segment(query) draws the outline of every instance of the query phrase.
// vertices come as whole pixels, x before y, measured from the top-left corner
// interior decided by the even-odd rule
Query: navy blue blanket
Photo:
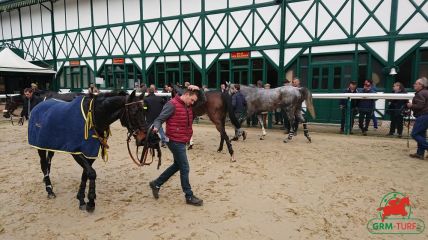
[[[82,154],[88,158],[97,158],[101,152],[100,142],[94,137],[95,133],[93,130],[89,130],[88,140],[84,140],[84,135],[85,117],[81,106],[83,99],[82,95],[76,98],[71,102],[66,102],[55,99],[50,99],[39,104],[31,111],[31,114],[28,127],[28,140],[30,145],[36,148],[41,149],[59,152],[65,152],[73,154]]]

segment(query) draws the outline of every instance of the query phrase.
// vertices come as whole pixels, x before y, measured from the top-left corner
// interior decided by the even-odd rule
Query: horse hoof
[[[247,137],[247,135],[246,131],[243,131],[242,135],[243,139],[243,141],[245,141]]]
[[[223,151],[221,150],[217,150],[218,153],[221,153]]]
[[[52,192],[53,193],[48,193],[48,197],[47,195],[48,199],[52,199],[56,198],[56,195]]]
[[[82,211],[87,209],[86,206],[86,204],[81,204],[80,206],[79,204],[79,209],[82,210]]]
[[[282,141],[285,143],[288,143],[287,139],[286,139]]]
[[[90,206],[88,203],[86,206],[86,211],[90,213],[94,212],[95,208],[95,206]]]
[[[265,138],[266,137],[262,136],[261,135],[260,140],[264,140]]]

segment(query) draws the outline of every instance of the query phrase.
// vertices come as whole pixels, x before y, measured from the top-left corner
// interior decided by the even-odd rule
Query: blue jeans
[[[427,114],[417,117],[411,133],[412,138],[416,140],[417,144],[417,154],[423,156],[426,149],[427,151],[428,149],[428,143],[426,140],[426,132],[428,128],[428,114]]]
[[[173,155],[174,163],[163,172],[154,182],[157,186],[161,186],[172,176],[178,171],[180,171],[180,177],[182,189],[185,194],[186,198],[193,196],[193,192],[192,192],[189,180],[189,170],[190,170],[188,161],[186,153],[186,144],[170,141],[167,144],[167,145]]]

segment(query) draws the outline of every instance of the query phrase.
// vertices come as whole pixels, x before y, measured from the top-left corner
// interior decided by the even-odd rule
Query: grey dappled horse
[[[306,101],[306,105],[312,117],[315,118],[315,112],[312,100],[312,93],[306,88],[300,88],[289,86],[284,86],[271,89],[267,89],[252,87],[241,85],[240,87],[240,91],[244,96],[247,103],[247,116],[251,116],[256,113],[258,120],[262,127],[262,135],[259,139],[263,140],[266,134],[263,123],[261,112],[266,112],[273,111],[278,108],[280,108],[286,113],[290,123],[293,127],[296,120],[303,123],[304,130],[304,134],[311,143],[311,139],[309,136],[306,121],[302,114],[302,105],[303,101]],[[283,141],[286,142],[294,137],[294,129],[291,127],[288,137]],[[235,89],[234,84],[231,84],[229,91],[231,94]]]

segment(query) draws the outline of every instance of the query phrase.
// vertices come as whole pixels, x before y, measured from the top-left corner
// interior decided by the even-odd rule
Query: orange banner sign
[[[231,52],[230,54],[230,58],[234,59],[245,58],[249,58],[250,56],[250,52],[248,51],[244,51],[240,52]]]
[[[113,64],[124,64],[125,62],[124,58],[113,58]]]

